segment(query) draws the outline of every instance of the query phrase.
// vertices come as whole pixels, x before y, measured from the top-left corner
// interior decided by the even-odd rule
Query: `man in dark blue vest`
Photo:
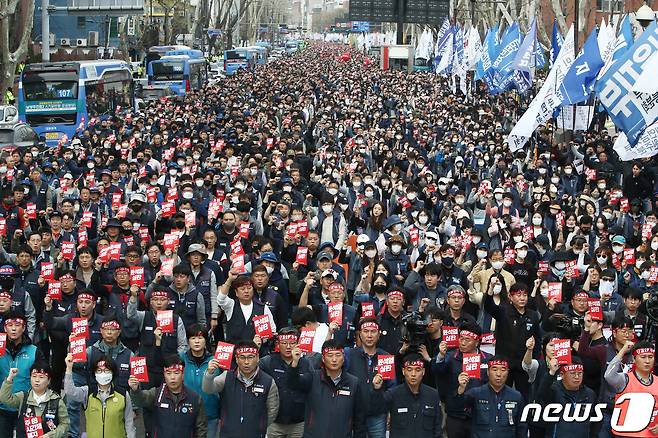
[[[206,309],[203,295],[197,291],[194,285],[190,280],[192,272],[189,266],[185,264],[179,264],[174,267],[173,272],[173,280],[170,286],[170,306],[174,311],[183,321],[186,326],[196,323],[206,325]]]
[[[132,375],[129,380],[131,398],[140,406],[149,408],[153,413],[153,421],[148,432],[151,437],[165,438],[202,437],[207,435],[207,421],[203,403],[200,395],[186,387],[184,383],[184,362],[177,356],[169,356],[165,358],[164,375],[165,384],[146,390],[140,390],[140,382]]]
[[[202,387],[203,391],[210,394],[221,393],[222,404],[220,436],[237,437],[265,438],[268,425],[273,423],[277,416],[279,408],[279,398],[277,386],[273,378],[258,368],[259,350],[256,344],[251,341],[239,341],[235,347],[235,354],[237,369],[228,371],[215,376],[220,364],[216,359],[211,360],[203,379]]]
[[[189,246],[186,256],[191,272],[190,282],[194,285],[194,289],[203,296],[206,321],[209,321],[209,330],[213,330],[217,325],[217,316],[218,312],[217,301],[217,282],[215,274],[210,268],[203,265],[204,261],[207,259],[206,246],[200,243],[194,243]]]
[[[255,336],[253,317],[263,315],[268,315],[272,332],[276,332],[276,325],[271,311],[268,306],[254,299],[254,290],[252,282],[249,276],[244,275],[240,276],[235,270],[231,270],[226,282],[219,288],[218,295],[218,305],[223,310],[225,318],[225,326],[224,330],[226,341],[232,343],[242,340],[253,340]],[[230,288],[234,288],[236,298],[234,299],[228,296]]]

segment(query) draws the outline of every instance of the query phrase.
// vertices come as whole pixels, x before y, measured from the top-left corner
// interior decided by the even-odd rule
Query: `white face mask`
[[[338,189],[334,188],[328,188],[327,191],[330,195],[334,196],[338,193]]]
[[[282,187],[284,188],[282,188],[284,192],[291,192],[292,190],[292,186],[286,185],[284,186]]]
[[[500,193],[496,193],[494,196],[497,201],[501,201],[503,197],[504,196]]]
[[[419,215],[418,218],[419,223],[423,225],[427,224],[429,220],[429,218],[427,216],[423,215]]]
[[[571,175],[573,171],[571,168],[565,168],[564,171],[566,175]]]
[[[366,197],[371,198],[374,196],[374,192],[372,191],[366,191],[365,194]]]
[[[542,223],[542,219],[540,218],[533,218],[532,221],[533,225],[538,226],[540,226]]]
[[[641,265],[645,262],[641,260],[636,260],[635,265],[636,268],[639,269],[640,269]]]
[[[508,199],[507,199],[503,201],[503,205],[506,207],[510,207],[512,205],[512,201]]]
[[[493,291],[494,295],[499,295],[501,293],[502,289],[502,285],[500,284],[496,284],[495,286],[494,284]]]
[[[417,194],[415,193],[408,193],[407,196],[408,199],[412,201],[416,199],[417,198]]]
[[[269,276],[270,275],[273,273],[274,269],[275,268],[267,266],[266,269],[266,270]]]
[[[476,253],[477,257],[480,259],[482,259],[486,257],[487,255],[487,251],[483,250],[478,250]]]
[[[185,199],[192,199],[193,197],[193,192],[188,191],[184,191],[183,193],[182,191],[182,197]]]
[[[608,296],[612,294],[613,290],[613,282],[609,281],[603,281],[603,279],[600,283],[599,287],[599,291],[601,295],[606,295]]]
[[[559,262],[555,262],[555,269],[561,271],[565,269],[565,263],[562,261],[557,261]]]
[[[362,183],[360,182],[362,181],[354,181],[353,183],[353,187],[358,189],[359,188],[360,188]]]
[[[204,180],[202,179],[197,179],[199,180],[195,180],[195,185],[200,188],[201,186],[202,188],[204,184]]]
[[[642,279],[647,280],[648,280],[650,276],[650,272],[648,271],[643,271],[641,275]]]
[[[612,213],[605,211],[602,213],[604,217],[608,220],[609,220],[613,217]]]
[[[459,198],[455,198],[455,201],[457,205],[463,205],[465,201],[465,199],[461,197],[457,197]]]
[[[517,243],[522,241],[522,236],[520,236],[516,235],[518,236],[513,236],[513,241]]]
[[[527,255],[527,250],[518,250],[516,253],[518,258],[523,259],[525,259]]]
[[[172,175],[172,177],[177,175],[177,170],[174,168],[173,168],[168,171],[168,172],[171,177]]]
[[[391,247],[391,252],[394,254],[398,254],[401,252],[402,246],[399,244],[392,244]]]
[[[375,250],[367,250],[366,249],[365,254],[367,257],[372,259],[373,258],[377,255],[377,251]]]
[[[597,256],[597,262],[602,265],[606,263],[607,261],[607,256]]]
[[[236,183],[235,188],[241,191],[243,191],[245,189],[245,185],[243,184],[237,184]]]
[[[328,205],[322,205],[322,209],[325,214],[330,214],[333,210],[333,205],[326,204]]]
[[[613,245],[613,251],[614,253],[619,254],[623,252],[624,248],[624,246],[620,245]]]
[[[113,377],[112,373],[104,372],[96,372],[95,374],[95,378],[98,384],[101,385],[107,385],[112,382]]]
[[[497,270],[501,270],[504,266],[504,261],[495,261],[497,262],[492,262],[491,264],[493,268],[493,269]]]
[[[349,207],[349,204],[340,204],[340,208],[342,211],[346,211]]]
[[[87,162],[87,167],[90,169],[94,168],[95,164],[94,162]],[[5,170],[6,172],[6,167]]]

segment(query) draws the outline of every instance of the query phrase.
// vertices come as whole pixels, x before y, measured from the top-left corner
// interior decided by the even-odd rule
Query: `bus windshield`
[[[27,72],[23,79],[23,88],[26,101],[39,100],[64,99],[77,99],[78,95],[78,81],[76,72]]]
[[[184,61],[153,61],[151,64],[153,74],[152,75],[152,80],[184,80]]]
[[[246,59],[247,55],[245,51],[230,50],[225,52],[226,56],[225,57],[226,60],[239,59]]]

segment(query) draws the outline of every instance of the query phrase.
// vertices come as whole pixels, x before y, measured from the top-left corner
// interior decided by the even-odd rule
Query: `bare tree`
[[[20,2],[17,0],[0,0],[0,53],[2,78],[0,79],[2,92],[13,85],[17,65],[22,61],[27,53],[27,50],[33,25],[33,19],[35,4],[34,0],[29,0],[25,2]],[[26,7],[25,11],[17,10],[19,3]],[[49,41],[49,35],[45,35],[41,37]]]

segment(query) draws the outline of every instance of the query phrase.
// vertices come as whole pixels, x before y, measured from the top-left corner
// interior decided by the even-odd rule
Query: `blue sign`
[[[362,32],[369,32],[369,22],[361,21],[353,21],[352,24],[352,31],[361,33]]]

